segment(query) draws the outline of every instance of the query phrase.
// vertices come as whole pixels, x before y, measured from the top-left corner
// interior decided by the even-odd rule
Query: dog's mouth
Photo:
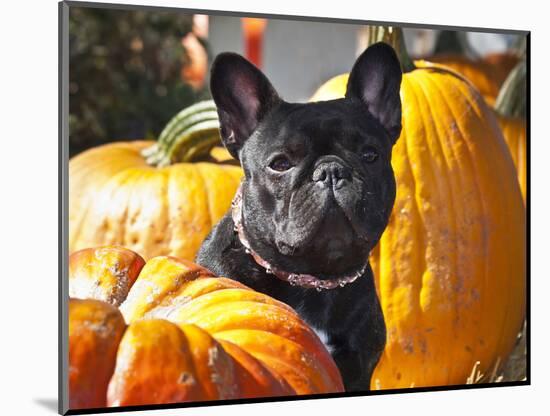
[[[328,279],[337,277],[352,272],[362,265],[368,254],[366,248],[368,244],[367,238],[358,234],[356,229],[346,214],[335,201],[331,201],[326,204],[322,217],[308,228],[307,233],[301,232],[299,240],[290,238],[288,233],[280,232],[276,234],[274,244],[280,256],[278,260],[283,264],[294,267],[296,272],[312,273]]]
[[[232,217],[235,227],[235,231],[246,251],[261,266],[265,268],[268,274],[272,274],[293,285],[320,290],[342,287],[354,281],[363,274],[368,264],[368,251],[363,244],[357,244],[360,240],[356,236],[353,228],[346,216],[336,211],[332,212],[325,216],[315,228],[315,232],[299,247],[290,244],[282,240],[276,243],[276,249],[278,256],[263,257],[251,248],[250,244],[245,234],[242,218],[242,194],[239,188],[232,205]]]
[[[278,250],[282,255],[300,257],[313,249],[316,252],[336,253],[347,249],[354,241],[367,239],[356,224],[355,214],[331,189],[320,193],[313,186],[303,192],[293,194],[289,203],[288,210],[283,214],[283,220],[279,219],[276,223],[275,237],[274,242]]]

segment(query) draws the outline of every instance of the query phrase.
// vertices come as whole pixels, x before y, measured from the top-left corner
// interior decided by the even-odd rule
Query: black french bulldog
[[[399,92],[402,75],[399,61],[393,49],[384,43],[377,43],[366,50],[357,60],[350,74],[345,99],[302,104],[283,102],[262,72],[242,57],[233,53],[223,53],[217,56],[211,70],[211,90],[219,115],[222,141],[233,157],[240,160],[245,176],[231,210],[217,225],[202,245],[196,261],[219,275],[229,277],[292,306],[323,339],[339,368],[347,391],[365,391],[369,389],[371,376],[385,346],[386,330],[368,259],[369,252],[377,243],[386,226],[394,203],[396,188],[391,159],[392,148],[401,131],[401,104]]]

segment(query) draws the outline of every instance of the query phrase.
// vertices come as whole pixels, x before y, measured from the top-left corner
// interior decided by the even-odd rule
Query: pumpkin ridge
[[[176,293],[175,296],[186,296],[193,299],[201,297],[227,289],[241,289],[251,291],[251,289],[244,285],[234,280],[222,277],[218,277],[211,275],[202,275],[200,279],[196,279],[188,283],[191,283]],[[198,288],[194,287],[198,285]]]
[[[450,174],[456,170],[451,167],[450,159],[459,160],[454,152],[454,147],[450,145],[450,141],[445,133],[445,128],[441,129],[440,120],[434,113],[432,107],[426,98],[430,95],[425,86],[422,82],[418,82],[417,84],[422,92],[424,100],[427,102],[426,107],[429,109],[432,122],[433,136],[436,138],[432,141],[436,144],[439,155],[445,166],[443,170],[444,174],[445,184],[444,189],[446,189],[448,197],[446,199],[450,204],[450,208],[453,225],[453,235],[457,235],[458,227],[456,217],[456,200],[454,190],[457,185],[453,179],[454,176],[461,178],[461,175],[454,175]],[[459,250],[457,241],[455,237],[454,241],[455,251],[452,251],[453,259],[453,269],[457,271],[457,256],[456,254]],[[437,84],[432,76],[424,76],[423,79],[424,82],[431,83],[441,97],[441,90],[437,88]],[[449,146],[444,146],[442,143],[442,138],[447,138]],[[449,107],[447,103],[442,100],[443,104]],[[452,158],[446,151],[447,148]],[[424,123],[425,120],[423,115]]]
[[[184,338],[187,345],[187,350],[189,353],[189,359],[193,372],[197,378],[197,379],[202,380],[199,374],[199,370],[195,356],[192,352],[192,348],[188,333],[185,330],[181,325],[176,324],[181,332],[183,338]],[[207,393],[204,384],[200,383],[198,387],[204,397],[206,397]]]
[[[303,394],[302,390],[302,386],[296,385],[296,378],[300,380],[300,382],[305,384],[311,395],[324,390],[319,389],[319,386],[311,381],[307,376],[294,367],[289,365],[284,361],[273,355],[255,351],[249,353],[252,357],[264,363],[264,364],[269,371],[279,374],[282,378],[290,387],[295,394]],[[287,370],[285,372],[281,372],[280,367]],[[288,376],[287,372],[293,373]],[[231,341],[224,341],[227,342]]]
[[[210,194],[210,189],[211,188],[207,187],[207,182],[205,178],[200,164],[196,166],[196,168],[198,173],[198,177],[200,178],[204,192],[206,203],[207,208],[208,206],[208,214],[207,216],[209,225],[208,228],[212,230],[213,224],[213,218],[214,218],[211,199]]]
[[[125,187],[121,187],[120,184],[131,181],[136,181],[135,176],[139,176],[139,172],[129,168],[120,171],[114,174],[101,185],[98,197],[94,198],[90,206],[94,208],[92,212],[102,211],[101,203],[97,203],[102,200],[115,201],[119,200],[121,203],[116,205],[124,207],[123,215],[115,215],[109,210],[103,218],[104,222],[108,224],[109,229],[106,233],[110,232],[112,235],[107,244],[115,244],[118,240],[122,246],[127,246],[136,249],[135,244],[130,244],[130,239],[127,233],[127,224],[129,220],[129,207],[127,201],[130,201],[131,195],[126,191]]]
[[[398,361],[402,346],[399,343],[399,335],[410,324],[402,321],[399,300],[396,295],[401,282],[397,280],[395,268],[399,266],[388,260],[392,257],[385,255],[386,251],[392,251],[402,230],[401,217],[405,208],[409,204],[408,214],[418,216],[417,205],[414,198],[406,200],[402,199],[398,188],[396,203],[389,223],[395,222],[395,228],[388,230],[382,235],[381,242],[377,245],[378,253],[375,263],[378,263],[378,274],[376,278],[381,295],[381,303],[386,320],[389,324],[387,329],[388,343],[382,355],[381,362],[388,361],[392,367],[394,361]],[[405,116],[403,130],[397,145],[401,147],[394,148],[393,164],[403,161],[401,170],[396,178],[400,182],[409,184],[413,195],[416,194],[416,183],[414,182],[410,163],[404,156],[408,145],[407,122],[410,118]],[[402,86],[405,95],[409,76],[404,78]],[[416,261],[423,262],[423,256],[415,254]],[[391,342],[395,339],[397,346]],[[373,380],[377,378],[375,373]],[[419,238],[421,233],[417,232]],[[411,268],[412,272],[414,273],[414,268]],[[399,216],[395,213],[399,211]],[[372,252],[372,256],[377,254]],[[402,204],[403,208],[399,209]]]
[[[115,241],[122,241],[122,245],[130,247],[136,250],[140,249],[132,241],[130,234],[132,232],[131,227],[132,218],[130,214],[130,202],[132,198],[132,195],[116,184],[113,187],[114,192],[124,196],[124,202],[121,204],[124,208],[124,213],[122,217],[119,221],[114,221],[114,223],[118,223],[120,228],[120,237],[115,239]],[[143,174],[140,172],[135,172],[124,170],[119,173],[125,173],[127,177],[127,181],[138,182]]]
[[[431,122],[427,122],[423,111],[420,111],[424,126],[430,126],[430,130],[427,136],[432,137],[430,149],[430,154],[438,153],[438,159],[442,161],[442,169],[438,168],[434,169],[433,157],[428,158],[433,177],[437,178],[436,182],[443,185],[439,187],[439,193],[446,195],[445,201],[449,203],[453,225],[452,234],[456,236],[457,232],[455,202],[453,196],[453,181],[449,172],[452,171],[445,149],[441,142],[441,129],[438,123],[439,117],[435,117],[433,111],[431,103],[426,97],[433,97],[433,92],[427,91],[423,83],[427,81],[434,83],[432,76],[426,75],[422,77],[422,82],[416,82],[417,89],[415,96],[418,107],[420,107],[420,97],[426,102],[425,107],[429,109]],[[452,256],[452,269],[457,271],[457,261],[455,251],[451,250],[449,254]],[[426,218],[421,214],[423,224],[426,224]],[[408,156],[409,162],[417,158]],[[454,247],[457,250],[457,243],[455,238]],[[420,178],[414,178],[418,180],[425,175],[420,175],[419,174]],[[421,94],[417,93],[420,89]]]
[[[483,293],[486,293],[489,282],[488,282],[490,274],[488,258],[491,252],[497,249],[495,247],[490,251],[489,240],[486,236],[488,231],[489,225],[485,222],[490,212],[482,195],[479,182],[475,181],[478,192],[480,204],[482,208],[482,217],[484,220],[482,228],[482,242],[481,249],[484,266]],[[475,109],[479,104],[478,100],[472,100],[469,93],[463,94],[470,107],[474,109],[476,116],[476,125],[481,124],[488,117]],[[467,145],[469,150],[468,155],[470,159],[475,149],[478,149],[477,143],[472,143],[460,127],[460,123],[457,123],[458,131],[464,141]],[[479,172],[478,164],[472,161],[471,166],[476,178],[484,177]],[[480,298],[482,303],[480,310],[483,315],[488,307],[484,297]],[[490,355],[494,355],[494,351],[498,351],[499,340],[494,346]],[[505,331],[506,325],[505,323],[500,327],[501,334]],[[462,94],[462,90],[453,83],[453,88],[458,89]],[[479,351],[479,346],[476,345],[475,351]],[[487,367],[491,367],[494,363],[490,362]],[[507,314],[507,307],[503,313]],[[484,143],[490,143],[489,139]],[[506,258],[500,261],[506,261]]]
[[[238,179],[235,175],[235,166],[224,164],[216,164],[216,176],[214,179],[210,177],[208,166],[204,161],[196,164],[198,169],[200,170],[203,178],[206,183],[211,182],[215,184],[219,183],[219,176],[226,175],[228,180],[233,186],[235,190],[238,188],[241,181],[241,175],[240,168],[236,171],[240,173]],[[216,225],[220,220],[214,221],[214,219],[219,217],[220,219],[227,213],[229,208],[224,210],[220,217],[220,215],[215,215],[215,209],[216,205],[214,202],[218,189],[213,186],[208,186],[207,191],[210,203],[209,204],[209,211],[211,215],[212,226]],[[232,202],[235,192],[232,192],[230,198]]]
[[[236,383],[237,376],[235,370],[235,360],[223,347],[214,336],[206,331],[198,325],[185,323],[175,323],[180,329],[187,339],[193,338],[195,342],[193,344],[197,345],[197,337],[202,338],[202,342],[208,342],[209,345],[205,352],[204,344],[201,348],[190,348],[191,354],[191,358],[196,370],[196,374],[201,386],[206,393],[206,400],[225,399],[231,399],[236,398]],[[207,356],[206,368],[200,361]],[[224,367],[219,364],[220,359],[226,364]],[[224,373],[220,375],[220,366]]]
[[[411,155],[411,143],[405,140],[404,144],[406,165],[411,177],[411,191],[414,202],[414,209],[415,215],[418,219],[416,223],[423,231],[415,236],[415,244],[422,247],[423,255],[419,256],[420,264],[420,269],[422,273],[416,280],[420,279],[420,283],[416,285],[422,290],[424,286],[423,278],[425,273],[428,269],[428,265],[426,258],[429,247],[427,243],[427,235],[429,231],[426,222],[425,215],[421,212],[422,199],[419,195],[417,184],[422,182],[422,180],[425,176],[424,170],[428,170],[438,184],[441,179],[434,174],[435,171],[431,157],[428,157],[429,168],[423,169],[422,173],[416,172],[410,160],[415,160]],[[417,82],[411,75],[407,79],[411,94],[416,104],[416,108],[421,108],[417,90],[414,86]],[[427,124],[422,111],[420,111],[422,119],[422,127],[423,137],[427,136]],[[421,301],[421,291],[418,291],[418,297],[417,302],[421,311],[425,311]],[[423,322],[423,314],[417,314]],[[416,240],[421,235],[421,241]],[[428,145],[427,151],[431,153]]]
[[[120,309],[127,322],[132,322],[142,317],[162,302],[165,297],[170,297],[172,294],[177,293],[194,280],[202,276],[205,269],[199,266],[193,267],[192,263],[184,260],[169,256],[157,256],[150,260],[146,263],[124,301],[120,306]],[[166,266],[159,270],[154,268],[157,264],[169,261],[177,270],[167,270]],[[173,279],[168,283],[162,279],[157,281],[158,275],[169,274]],[[145,302],[138,302],[145,296]],[[160,267],[164,267],[163,263]]]
[[[227,301],[227,299],[218,299],[218,294],[222,291],[234,289],[249,293],[253,291],[248,289],[230,288],[224,288],[204,293],[199,293],[192,296],[185,293],[188,285],[184,285],[164,295],[161,300],[143,315],[144,318],[157,318],[166,319],[175,322],[187,322],[196,315],[209,308],[217,305],[213,302],[218,302],[222,300]],[[251,301],[255,303],[263,303],[256,299]],[[181,310],[182,306],[185,309]],[[235,300],[229,300],[232,302]]]
[[[492,367],[495,367],[494,372],[499,364],[501,357],[495,355],[499,351],[503,351],[505,340],[504,334],[511,332],[512,324],[509,319],[510,307],[512,304],[511,299],[512,291],[508,290],[505,295],[506,297],[505,306],[503,309],[503,323],[500,327],[499,334],[496,338],[497,340],[491,352],[491,356],[497,356],[487,364],[487,371]],[[501,136],[491,143],[493,147],[500,147],[503,149],[502,153],[509,156],[509,152],[507,148],[502,135],[498,126],[494,121],[496,121],[491,112],[487,108],[481,115],[482,119],[490,119],[492,128],[494,133]],[[510,255],[499,259],[500,263],[505,263],[505,268],[503,265],[503,269],[510,270],[512,266],[512,256]],[[509,205],[510,199],[508,196],[510,190],[504,189],[502,194],[505,194],[505,200],[499,202],[504,202]],[[511,280],[515,280],[515,277],[510,276],[509,273],[505,273],[507,280],[505,284],[509,284]],[[500,169],[501,171],[506,168],[501,163],[505,163],[503,159],[499,159]],[[503,251],[497,247],[493,249],[498,252],[499,251]],[[504,181],[499,182],[501,188],[503,187]],[[499,246],[503,243],[499,241]],[[513,162],[510,156],[510,160]]]
[[[257,379],[256,372],[249,368],[249,365],[260,368],[260,378],[268,378],[263,382],[267,381],[270,385],[274,384],[277,391],[275,393],[276,396],[288,396],[296,393],[294,390],[282,375],[274,371],[262,362],[242,348],[230,341],[222,340],[217,340],[224,349],[235,361],[239,365],[244,369],[249,377],[253,378],[256,383],[259,383]],[[242,398],[248,398],[255,397],[258,395],[245,393]],[[261,386],[263,393],[261,394],[266,394],[264,390],[269,390],[269,386],[265,386],[262,382]],[[244,358],[249,363],[243,363]],[[250,387],[243,385],[245,389]]]
[[[168,254],[166,249],[171,234],[171,230],[168,226],[169,220],[166,208],[169,203],[169,198],[165,197],[168,190],[168,185],[167,172],[162,170],[155,170],[151,168],[147,168],[135,173],[135,178],[133,184],[126,184],[125,188],[130,196],[130,201],[134,201],[136,208],[138,218],[143,218],[147,228],[144,232],[139,232],[137,244],[128,232],[125,239],[127,246],[134,247],[139,253],[143,250],[151,251],[151,245],[155,246],[154,253],[157,255]],[[147,189],[154,194],[154,199],[150,197],[146,197],[142,194],[129,191],[136,188]],[[149,216],[145,214],[153,201],[155,203],[155,207],[153,215]]]
[[[415,236],[415,246],[418,236],[422,235],[422,255],[418,256],[420,268],[418,272],[411,274],[410,280],[412,284],[414,275],[416,303],[418,310],[414,313],[409,315],[414,317],[413,322],[409,322],[405,325],[410,328],[405,333],[413,333],[412,337],[418,341],[410,344],[412,349],[414,344],[421,344],[426,335],[422,334],[422,338],[414,334],[414,328],[426,326],[426,306],[424,300],[426,290],[430,291],[430,282],[426,281],[428,276],[432,275],[427,258],[434,249],[429,243],[428,237],[432,232],[430,225],[430,213],[424,213],[421,208],[424,204],[425,190],[419,190],[417,184],[422,184],[426,182],[436,183],[441,195],[443,189],[449,189],[441,185],[443,179],[442,175],[437,175],[442,169],[436,169],[436,165],[433,160],[433,153],[437,151],[436,146],[439,145],[437,138],[424,142],[425,150],[415,151],[416,155],[412,153],[416,143],[407,141],[405,147],[406,161],[411,177],[414,212],[418,220],[414,223],[423,230]],[[423,137],[432,137],[438,134],[433,134],[435,129],[435,121],[433,117],[427,120],[424,114],[424,106],[421,102],[422,97],[431,114],[430,104],[426,98],[426,91],[419,87],[418,77],[425,74],[419,69],[407,77],[410,96],[414,103],[411,107],[415,109],[415,114],[420,113]],[[412,160],[422,160],[423,164],[417,164],[417,168],[413,168]],[[409,123],[417,124],[416,117],[409,117]],[[440,323],[436,321],[431,324],[438,328]],[[427,172],[429,172],[430,181],[426,180]],[[428,73],[427,77],[433,75]],[[405,317],[404,321],[409,321]],[[413,136],[410,141],[414,140]]]
[[[330,375],[322,369],[322,366],[316,362],[315,357],[307,352],[302,352],[302,361],[311,363],[311,367],[307,366],[302,367],[294,366],[293,369],[298,372],[314,386],[317,392],[322,392],[327,390],[334,382]],[[279,365],[286,367],[290,367],[287,362],[286,362],[277,356],[272,354],[267,354],[252,347],[249,350],[253,356],[262,357],[268,357]],[[311,377],[312,373],[318,373],[319,380],[315,380],[315,378]]]
[[[470,288],[468,292],[469,282],[476,273],[472,271],[462,263],[467,261],[468,250],[466,247],[463,254],[461,244],[456,247],[459,253],[458,259],[462,259],[462,262],[457,264],[457,274],[462,277],[460,288],[463,292],[457,292],[456,295],[457,300],[455,302],[457,319],[461,318],[461,313],[458,307],[466,304],[463,302],[469,302],[471,308],[476,308],[481,312],[486,305],[485,301],[483,305],[479,302],[476,303],[472,296],[472,288]],[[461,183],[460,185],[462,189],[466,188],[473,189],[479,193],[478,179],[476,177],[472,178],[464,178],[463,173],[458,175]],[[470,351],[464,347],[464,351],[470,352],[468,359],[472,362],[472,366],[475,366],[475,362],[478,358],[475,352],[479,347],[477,345],[472,349],[470,346]],[[466,155],[467,159],[466,163],[470,162],[472,158],[470,151],[466,144],[465,145],[466,151],[462,153]],[[459,350],[459,345],[458,343],[454,345],[454,350],[458,352],[455,356],[460,356],[460,354],[465,354],[461,347]],[[461,333],[464,329],[457,327],[453,327],[455,333],[455,337],[459,337]],[[462,131],[459,131],[461,144],[467,142],[467,138],[463,136]],[[474,162],[468,164],[468,169],[459,169],[459,172],[468,172]],[[472,230],[471,227],[467,227],[468,235],[475,235],[475,230]],[[486,292],[485,287],[487,287],[487,275],[485,275],[484,282],[484,293]],[[473,107],[479,103],[472,103],[468,97],[467,101],[470,106]],[[478,210],[480,209],[484,216],[484,207],[479,205]],[[467,239],[471,241],[478,241],[478,239],[474,237]],[[458,379],[453,375],[449,375],[449,379]],[[447,104],[444,105],[452,112],[451,106]],[[479,124],[481,120],[478,116],[475,123]],[[466,324],[461,319],[460,324],[464,326]],[[454,366],[455,372],[461,371],[455,367]],[[451,150],[454,152],[454,147],[450,146]],[[472,183],[474,183],[475,187],[471,187]],[[469,215],[471,215],[475,212],[470,212]],[[463,234],[459,234],[457,236],[459,237]],[[471,344],[469,341],[466,345]],[[460,77],[461,81],[464,77]],[[463,300],[466,296],[467,300]],[[465,338],[463,342],[467,342]],[[465,161],[460,162],[465,163]]]
[[[511,291],[506,291],[506,307],[503,308],[503,320],[504,324],[500,326],[499,334],[497,338],[498,340],[495,346],[493,356],[499,351],[503,351],[503,346],[505,342],[505,333],[510,332],[508,328],[512,328],[512,324],[509,319],[511,300]],[[495,367],[494,371],[496,372],[498,367],[501,360],[500,354],[491,362],[490,367]],[[501,260],[507,263],[506,269],[511,269],[511,255]],[[510,276],[508,275],[508,280],[506,283],[510,283]],[[505,202],[509,203],[509,199],[507,197]],[[517,332],[518,332],[522,329],[520,327]],[[501,142],[505,142],[502,139]],[[507,351],[508,354],[511,351]],[[518,185],[519,188],[519,182]]]
[[[434,86],[443,98],[443,103],[448,110],[451,116],[456,122],[456,132],[460,141],[466,144],[468,151],[464,153],[469,163],[469,168],[476,173],[472,182],[478,196],[477,200],[481,201],[480,207],[482,213],[481,218],[485,218],[487,214],[487,210],[484,201],[478,180],[480,176],[476,164],[472,159],[472,147],[469,136],[465,135],[460,123],[461,117],[457,117],[451,105],[447,104],[450,98],[445,94],[445,89],[441,88],[439,84],[435,83]],[[481,121],[479,114],[474,108],[479,104],[476,99],[473,103],[469,98],[470,92],[472,87],[467,79],[465,82],[469,89],[464,92],[460,89],[458,89],[460,96],[464,98],[468,106],[474,111],[476,124],[477,126]],[[484,260],[484,268],[485,270],[483,282],[483,294],[488,286],[488,262]],[[486,259],[488,254],[487,239],[483,239],[482,249],[483,253],[482,258]],[[486,306],[485,300],[482,296],[481,301],[480,310],[482,314]],[[446,83],[447,88],[457,89],[454,81]],[[484,222],[481,226],[482,230],[484,236],[487,226]],[[477,345],[474,349],[473,359],[475,361],[476,353],[479,349]],[[454,365],[448,375],[446,383],[451,377]],[[463,77],[459,76],[457,81],[461,83]],[[456,328],[452,327],[456,337]]]
[[[106,403],[106,393],[109,380],[114,372],[117,350],[126,328],[123,317],[115,306],[93,299],[70,299],[68,304],[69,310],[69,340],[73,339],[69,344],[69,389],[78,391],[82,394],[69,395],[70,408],[104,407]],[[94,350],[101,351],[101,357],[87,355]],[[84,317],[83,310],[88,311],[88,316]]]
[[[197,376],[189,339],[180,327],[166,320],[139,320],[129,325],[120,343],[118,351],[115,370],[109,384],[107,399],[107,406],[116,406],[178,402],[185,400],[201,400],[204,396],[204,390],[202,385],[195,382],[191,384],[181,383],[190,389],[183,388],[174,382],[174,369],[178,367],[190,375],[192,380]],[[159,383],[162,387],[150,395],[148,386]],[[157,347],[158,354],[152,359],[153,347]],[[150,365],[153,361],[157,366]],[[166,356],[167,350],[171,354]],[[159,364],[163,366],[157,370]]]
[[[406,166],[406,175],[412,179],[407,182],[410,186],[412,196],[410,206],[411,210],[409,211],[410,215],[418,218],[417,224],[420,229],[415,235],[415,242],[418,246],[423,247],[423,255],[414,255],[419,264],[419,270],[426,271],[427,265],[425,260],[426,240],[426,227],[421,215],[419,207],[418,198],[417,183],[409,156],[409,136],[405,135],[402,145],[403,149],[405,163],[404,164],[404,169]],[[392,241],[389,250],[393,249],[395,237],[392,234]],[[419,275],[416,280],[420,279],[420,286],[422,286],[422,275]],[[383,256],[384,260],[392,258],[390,256]],[[396,283],[392,286],[392,291],[395,290]],[[418,303],[422,310],[419,300],[420,300],[420,294],[419,296]],[[414,271],[411,275],[415,275]]]
[[[463,246],[459,243],[459,239],[462,238],[461,230],[458,226],[457,221],[458,215],[454,208],[454,203],[452,216],[455,226],[454,231],[454,243],[455,249],[452,254],[459,253],[454,257],[453,276],[455,276],[453,288],[451,292],[454,298],[451,304],[454,305],[454,315],[453,322],[458,323],[452,326],[455,340],[459,338],[462,331],[458,324],[463,324],[460,319],[461,315],[460,309],[464,303],[463,298],[471,295],[465,295],[468,284],[468,276],[470,272],[463,265],[456,260],[461,258],[464,262],[467,254],[467,250],[463,250]],[[452,118],[455,118],[451,108],[442,93],[442,90],[436,80],[427,77],[426,81],[433,85],[441,98],[440,102],[436,105],[446,108]],[[457,165],[460,166],[460,159],[457,155],[455,149],[451,142],[452,139],[440,134],[441,130],[439,128],[438,137],[446,139],[448,143],[445,147],[449,152],[453,154],[453,159],[457,161]],[[470,188],[464,181],[463,174],[456,174],[456,181],[451,180],[457,190]],[[456,143],[463,143],[466,139],[462,135],[460,131],[457,131],[460,135]],[[451,370],[447,382],[451,379],[455,378]],[[450,197],[455,201],[455,193],[451,192]],[[456,170],[448,166],[448,172],[452,172]],[[455,344],[454,350],[458,350],[458,344]],[[464,351],[460,351],[456,356],[460,355]],[[462,170],[456,169],[457,173]],[[459,83],[462,79],[463,78],[459,78]],[[457,201],[459,205],[461,201]]]
[[[218,324],[217,320],[211,321],[217,316],[221,316],[226,305],[210,305],[185,317],[185,322],[191,323],[197,325],[202,328],[207,328],[214,336],[218,333],[233,330],[254,329],[266,332],[289,339],[301,345],[308,346],[316,346],[321,342],[300,317],[296,315],[289,319],[287,315],[288,311],[281,308],[277,305],[266,303],[259,304],[253,300],[248,300],[244,301],[230,301],[231,311],[226,312],[230,317],[232,312],[240,314],[251,309],[255,306],[260,309],[265,319],[255,323],[246,322],[246,326],[240,326],[244,323],[240,321],[232,325],[229,321],[220,328],[215,328]],[[319,359],[326,361],[327,357],[324,353],[323,356],[319,355]],[[283,331],[276,331],[282,326]],[[238,312],[234,311],[238,306]]]
[[[303,375],[315,387],[317,391],[325,391],[330,386],[334,384],[334,378],[320,362],[316,360],[314,355],[310,353],[301,345],[291,340],[287,339],[285,343],[285,349],[291,355],[300,355],[303,365],[296,366],[296,362],[293,369]],[[247,346],[246,350],[254,357],[268,357],[272,360],[288,366],[282,359],[280,355],[282,351],[275,351],[270,348],[271,343],[275,341],[285,340],[282,336],[261,330],[251,329],[245,331],[249,335],[251,334],[257,337],[267,338],[270,342],[266,345],[248,344],[245,340]],[[241,344],[233,340],[232,336],[244,331],[243,330],[229,330],[216,333],[215,338],[227,340],[234,343],[242,348]],[[310,377],[316,373],[319,379],[316,377]]]
[[[210,230],[212,223],[207,212],[209,208],[206,196],[207,190],[201,176],[196,164],[179,164],[170,166],[170,171],[173,178],[169,195],[167,195],[171,200],[174,206],[175,217],[179,217],[183,220],[169,219],[177,239],[172,242],[172,253],[182,253],[179,257],[185,257],[191,260],[195,255],[194,251],[190,251],[190,247],[199,247],[202,241]],[[190,182],[191,186],[187,185],[186,181]]]
[[[127,247],[135,247],[135,250],[140,252],[147,251],[152,251],[150,246],[154,246],[154,256],[166,254],[165,248],[166,234],[166,224],[168,224],[168,220],[166,212],[166,199],[165,194],[167,191],[165,171],[159,170],[154,170],[151,172],[142,171],[140,174],[136,174],[136,178],[134,182],[125,184],[127,191],[130,196],[130,200],[135,206],[137,220],[142,220],[144,229],[139,235],[141,241],[136,241],[129,235],[126,236],[125,243]],[[144,190],[144,193],[130,191],[137,188]],[[162,233],[158,230],[163,230]]]
[[[172,169],[163,169],[164,175],[166,182],[166,192],[162,192],[161,195],[163,195],[165,201],[162,205],[167,219],[165,228],[163,226],[163,233],[165,236],[163,240],[166,242],[166,248],[167,254],[173,252],[174,240],[174,227],[169,225],[173,223],[172,219],[177,216],[173,214],[174,209],[174,205],[172,201],[172,190],[175,185],[174,181],[176,170]]]
[[[240,298],[232,298],[231,296],[239,297],[238,295],[244,296],[246,301],[257,303],[272,305],[287,312],[296,315],[293,309],[282,303],[266,296],[258,296],[258,292],[253,291],[249,288],[229,287],[219,288],[215,290],[207,292],[200,292],[194,296],[190,296],[185,293],[187,286],[181,287],[177,292],[173,292],[174,296],[169,299],[169,303],[177,302],[178,297],[184,297],[190,299],[185,304],[185,311],[184,318],[188,319],[196,315],[195,314],[217,305],[220,301],[229,302],[244,301]],[[161,302],[147,313],[153,315],[159,312],[154,310],[165,305],[168,296],[165,296],[162,302]]]
[[[160,193],[162,200],[162,205],[166,220],[165,224],[161,228],[163,236],[162,238],[165,243],[165,248],[161,254],[168,255],[178,251],[176,247],[178,239],[183,240],[179,242],[180,250],[186,243],[185,239],[190,237],[182,234],[177,227],[181,227],[181,222],[185,221],[192,225],[194,218],[187,218],[184,220],[180,217],[186,217],[181,210],[181,206],[185,204],[189,205],[193,203],[192,198],[194,193],[194,189],[178,189],[181,185],[177,180],[182,176],[192,179],[191,171],[194,167],[181,164],[183,165],[175,165],[160,167],[155,167],[166,176],[166,187],[165,192]],[[199,211],[196,216],[200,216]]]
[[[208,304],[204,306],[197,302],[195,309],[185,316],[187,322],[195,322],[198,320],[204,320],[211,315],[214,317],[219,316],[219,312],[223,312],[224,308],[228,308],[226,305],[214,304]],[[229,302],[232,307],[239,306],[239,313],[247,307],[257,306],[267,309],[265,312],[283,312],[285,313],[285,319],[287,319],[286,314],[288,314],[288,310],[283,309],[277,305],[266,303],[255,300],[233,300]],[[300,317],[296,316],[292,316],[298,321]],[[196,300],[200,300],[199,298],[195,298]],[[272,308],[272,311],[268,310]],[[266,330],[268,332],[272,331]]]
[[[459,243],[460,234],[457,222],[458,215],[454,205],[460,205],[458,200],[456,199],[454,190],[464,189],[466,186],[463,180],[463,175],[459,174],[448,174],[448,178],[449,200],[452,201],[450,210],[453,223],[453,230],[454,250],[452,250],[453,258],[452,275],[456,276],[452,292],[456,296],[452,303],[455,307],[455,320],[458,320],[460,315],[459,310],[459,305],[456,287],[459,283],[461,289],[464,286],[460,282],[460,277],[464,272],[457,259],[464,259],[462,247]],[[459,166],[460,159],[455,152],[455,148],[452,143],[452,138],[447,137],[445,133],[445,129],[440,127],[439,119],[434,117],[434,123],[436,127],[438,140],[443,156],[446,161],[446,172],[460,172],[460,169],[451,166],[450,160],[455,161],[455,164]],[[447,108],[452,117],[453,115],[448,104],[443,97],[436,81],[430,77],[426,77],[425,81],[433,86],[441,98],[438,106]],[[444,147],[441,143],[442,139],[447,140]],[[456,337],[457,328],[454,328]],[[455,142],[461,142],[460,139]]]

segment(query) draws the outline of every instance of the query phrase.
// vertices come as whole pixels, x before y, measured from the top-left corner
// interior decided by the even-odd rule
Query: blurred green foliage
[[[151,138],[155,138],[172,116],[184,107],[209,96],[207,90],[196,91],[181,79],[181,69],[189,61],[180,40],[192,29],[192,15],[146,11],[130,11],[75,7],[71,7],[69,19],[70,42],[69,47],[69,105],[70,157],[88,148],[112,141]]]

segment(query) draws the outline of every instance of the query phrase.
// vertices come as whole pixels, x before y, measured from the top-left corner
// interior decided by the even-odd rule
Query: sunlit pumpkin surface
[[[139,255],[121,247],[102,247],[83,250],[70,255],[69,277],[70,299],[69,308],[69,389],[70,409],[167,403],[338,392],[343,391],[343,384],[337,367],[321,341],[290,307],[233,280],[215,277],[208,271],[188,261],[166,256],[155,257],[146,263]]]
[[[478,360],[480,372],[487,376],[505,360],[513,347],[524,318],[526,273],[525,254],[525,213],[513,163],[493,113],[476,90],[461,77],[441,67],[421,61],[416,63],[417,69],[404,74],[401,89],[403,112],[403,131],[393,150],[392,162],[397,184],[397,197],[389,224],[371,258],[374,273],[387,327],[387,344],[370,386],[376,389],[464,384]],[[311,100],[335,99],[344,96],[348,75],[342,75],[327,82]]]
[[[242,176],[241,168],[221,163],[177,163],[170,166],[159,168],[147,165],[140,151],[154,143],[149,141],[113,143],[91,149],[76,156],[69,162],[69,251],[106,244],[119,244],[139,252],[147,259],[160,255],[173,255],[192,260],[208,233],[227,211]],[[216,150],[215,154],[224,160],[223,150]]]

